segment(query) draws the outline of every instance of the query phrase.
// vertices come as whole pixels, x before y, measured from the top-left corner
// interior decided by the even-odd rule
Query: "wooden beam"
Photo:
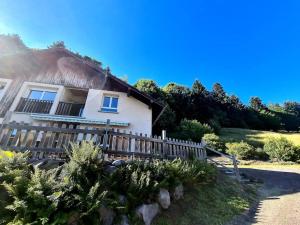
[[[155,102],[151,100],[149,105],[149,109],[152,109],[152,104]]]
[[[130,97],[131,95],[131,88],[128,88],[127,91],[127,97]]]

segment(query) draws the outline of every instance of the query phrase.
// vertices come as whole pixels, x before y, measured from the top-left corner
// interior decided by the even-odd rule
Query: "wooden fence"
[[[5,149],[10,149],[18,151],[23,151],[27,150],[31,151],[34,158],[47,158],[64,159],[66,156],[65,149],[70,149],[70,143],[80,143],[83,141],[91,141],[97,146],[102,147],[105,153],[110,157],[127,157],[150,158],[174,158],[179,157],[185,159],[192,157],[202,160],[207,159],[205,147],[200,143],[197,143],[167,138],[162,138],[158,136],[150,137],[146,135],[122,132],[119,130],[114,130],[107,126],[105,129],[85,128],[78,126],[76,128],[72,125],[62,124],[59,128],[57,123],[52,126],[37,126],[21,123],[3,124],[0,128],[0,148]]]

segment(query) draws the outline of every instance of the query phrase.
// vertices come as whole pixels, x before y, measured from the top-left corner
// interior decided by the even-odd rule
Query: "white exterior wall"
[[[82,116],[86,119],[107,121],[105,120],[109,119],[113,122],[118,122],[129,123],[129,127],[115,127],[121,130],[125,130],[130,131],[134,133],[151,135],[152,127],[152,109],[149,109],[148,105],[145,104],[138,100],[133,97],[128,97],[126,93],[92,89],[89,90]],[[60,85],[52,85],[39,83],[29,82],[24,82],[9,111],[13,112],[10,118],[10,121],[22,122],[29,123],[38,124],[39,122],[34,120],[30,117],[30,113],[24,113],[14,112],[19,102],[21,97],[28,97],[31,89],[40,90],[56,91],[57,94],[49,114],[55,114],[59,101],[64,100],[64,87]],[[112,96],[116,96],[119,98],[118,103],[118,113],[101,112],[102,103],[105,94]],[[86,126],[91,126],[90,124]]]
[[[129,127],[123,128],[129,131],[151,135],[152,127],[152,110],[145,104],[138,100],[133,97],[128,97],[126,93],[101,90],[90,89],[87,98],[85,107],[82,116],[88,119],[92,119],[105,120],[109,119],[113,122],[125,122],[129,123]],[[113,113],[101,112],[102,103],[105,94],[112,96],[111,95],[119,97],[118,104],[118,113]]]

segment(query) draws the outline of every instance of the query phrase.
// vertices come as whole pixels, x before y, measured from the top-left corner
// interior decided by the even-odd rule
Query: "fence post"
[[[108,150],[107,149],[108,137],[108,132],[110,124],[110,119],[107,119],[106,125],[105,128],[104,138],[103,143],[104,151]]]
[[[232,156],[232,157],[234,169],[235,175],[238,181],[242,180],[241,179],[239,171],[237,164],[237,161],[235,155]]]
[[[162,135],[163,145],[162,146],[163,150],[162,148],[163,152],[163,157],[166,158],[167,158],[167,143],[166,145],[167,139],[166,134],[166,130],[162,130]]]

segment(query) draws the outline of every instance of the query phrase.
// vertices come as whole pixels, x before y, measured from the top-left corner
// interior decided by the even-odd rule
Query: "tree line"
[[[229,127],[244,128],[260,130],[274,130],[299,131],[300,123],[300,103],[288,101],[282,105],[278,104],[265,105],[259,97],[251,97],[248,105],[243,104],[236,95],[228,95],[220,83],[215,83],[211,91],[207,90],[198,79],[193,83],[192,87],[188,87],[174,83],[169,83],[163,87],[159,87],[153,80],[147,80],[143,79],[138,81],[134,86],[141,91],[146,93],[164,103],[166,107],[162,115],[154,127],[153,132],[159,134],[163,128],[171,132],[176,130],[181,121],[185,119],[198,121],[210,125],[217,134],[221,127]]]

